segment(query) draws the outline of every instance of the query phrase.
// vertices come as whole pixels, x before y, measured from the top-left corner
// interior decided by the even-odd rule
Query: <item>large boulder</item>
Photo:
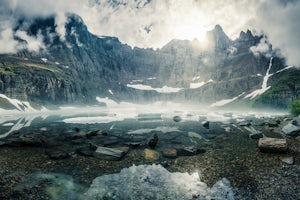
[[[258,146],[261,152],[268,152],[279,153],[283,153],[287,151],[287,141],[284,137],[284,139],[274,138],[269,138],[265,137],[267,138],[260,138],[258,144]]]
[[[282,131],[285,135],[290,136],[295,136],[299,133],[300,129],[296,126],[290,123],[286,125],[282,128]]]

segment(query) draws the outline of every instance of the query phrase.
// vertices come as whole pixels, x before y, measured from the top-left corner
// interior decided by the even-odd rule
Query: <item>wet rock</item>
[[[259,139],[264,137],[264,134],[262,133],[251,133],[249,136],[250,139]]]
[[[209,129],[210,122],[208,121],[204,121],[201,123],[204,128]]]
[[[207,134],[206,137],[208,139],[215,139],[217,136],[217,134]]]
[[[298,121],[294,119],[295,120],[290,121],[289,123],[295,126],[299,126]]]
[[[179,116],[174,116],[173,119],[173,121],[178,122],[179,122],[183,119]]]
[[[177,156],[177,150],[173,148],[166,148],[168,149],[164,149],[162,152],[162,155],[167,158],[176,158]]]
[[[6,143],[7,142],[1,141],[0,142],[0,147],[5,145]]]
[[[155,132],[151,137],[151,139],[150,137],[147,143],[148,146],[152,148],[155,148],[157,144],[159,139],[158,138],[157,134]]]
[[[46,153],[49,157],[50,159],[54,159],[56,160],[61,159],[65,159],[69,157],[69,153],[63,150],[50,150],[52,151],[47,151]]]
[[[296,126],[292,124],[288,123],[290,124],[285,125],[282,129],[282,131],[285,135],[290,136],[295,136],[299,133],[300,129]]]
[[[283,153],[287,151],[287,141],[286,139],[272,138],[260,138],[258,144],[258,146],[261,152],[270,152],[279,153]]]
[[[98,135],[101,134],[100,130],[92,130],[94,131],[89,131],[86,135],[87,138],[90,138]]]
[[[294,164],[294,159],[291,155],[291,157],[285,157],[281,158],[281,161],[285,163],[290,165]]]
[[[127,147],[119,147],[113,148],[101,147],[99,145],[94,153],[94,156],[98,158],[110,160],[118,160],[122,158],[129,150],[129,148]]]
[[[84,148],[80,148],[76,150],[76,153],[82,156],[92,157],[94,154],[94,150],[90,149],[92,148],[86,147],[82,147]]]
[[[222,141],[228,140],[228,136],[225,134],[222,134],[218,135],[214,138],[218,140],[224,140]]]
[[[271,127],[278,127],[280,123],[280,120],[276,119],[272,119],[268,121],[268,126]]]
[[[149,149],[145,149],[144,152],[144,158],[149,161],[154,161],[159,160],[160,155],[158,154],[160,153],[154,150]]]
[[[180,156],[191,156],[196,155],[201,153],[205,153],[206,151],[207,150],[196,148],[198,147],[192,146],[187,146],[189,147],[185,147],[182,149],[178,149],[177,154]]]
[[[139,142],[129,142],[125,143],[125,144],[133,148],[137,148],[137,147],[141,146],[141,143]]]

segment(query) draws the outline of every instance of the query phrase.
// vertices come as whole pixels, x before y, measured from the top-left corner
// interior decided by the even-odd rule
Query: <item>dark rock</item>
[[[78,139],[86,137],[87,133],[83,132],[85,131],[80,131],[79,129],[79,131],[75,133],[72,137],[72,139]]]
[[[270,152],[279,153],[283,153],[287,151],[287,140],[285,139],[273,138],[269,138],[265,137],[267,138],[260,138],[258,144],[258,146],[261,152]]]
[[[251,133],[249,136],[249,138],[253,139],[257,139],[265,137],[264,136],[264,134],[262,133]]]
[[[174,122],[179,122],[183,119],[179,116],[174,116],[173,119]]]
[[[87,138],[92,138],[90,137],[96,136],[100,134],[101,134],[100,130],[92,130],[94,131],[89,131],[86,135]]]
[[[297,120],[293,120],[289,122],[291,124],[295,126],[298,126],[299,125]]]
[[[201,153],[205,153],[207,151],[204,149],[200,149],[194,146],[187,146],[189,147],[185,147],[182,149],[178,149],[177,154],[180,156],[191,156],[196,155]]]
[[[150,137],[147,143],[148,146],[152,148],[155,148],[157,144],[159,139],[158,138],[157,134],[155,132],[151,137],[151,139]]]
[[[176,158],[177,156],[177,150],[173,148],[166,148],[168,149],[164,149],[162,152],[162,155],[167,158]]]
[[[94,155],[94,151],[92,150],[90,149],[92,148],[86,147],[82,147],[84,148],[80,148],[76,150],[76,154],[77,152],[78,154],[83,156],[92,157]]]
[[[136,148],[140,146],[142,144],[139,142],[129,142],[125,143],[125,144],[131,147]]]
[[[275,119],[271,119],[270,121],[269,119],[268,126],[271,127],[278,127],[280,123],[280,120]]]
[[[55,160],[68,158],[69,157],[69,153],[68,153],[63,150],[50,150],[52,151],[47,151],[46,153],[49,157],[51,159],[55,159]]]
[[[11,146],[41,146],[45,144],[45,140],[36,135],[20,135],[19,137],[15,138],[10,138],[6,141],[6,145]]]
[[[290,136],[296,136],[300,131],[300,129],[296,126],[292,124],[288,123],[290,124],[285,125],[282,129],[282,131],[285,135]]]
[[[208,121],[204,121],[201,123],[204,128],[209,129],[210,122]]]

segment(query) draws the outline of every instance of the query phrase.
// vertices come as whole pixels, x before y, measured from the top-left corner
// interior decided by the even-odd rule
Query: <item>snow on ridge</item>
[[[271,74],[269,73],[271,69],[272,65],[273,57],[271,57],[269,64],[269,66],[267,70],[266,74],[263,79],[263,82],[261,88],[254,91],[244,97],[244,99],[249,98],[252,100],[253,99],[259,95],[263,94],[264,93],[269,89],[271,88],[271,86],[267,86],[268,79],[275,74],[276,74],[280,73],[291,68],[293,68],[293,66],[288,66]]]
[[[197,77],[193,77],[192,81],[194,81],[200,79],[200,76],[195,76]]]
[[[184,88],[176,88],[165,86],[164,86],[161,88],[153,88],[152,86],[140,84],[127,84],[127,88],[128,87],[140,90],[155,91],[159,93],[174,93],[178,92]]]
[[[243,92],[243,93],[231,99],[224,99],[216,102],[210,105],[209,107],[216,107],[223,106],[232,102],[239,98],[245,94],[245,92]]]
[[[46,63],[47,63],[48,59],[46,58],[41,58],[42,61]]]
[[[203,81],[198,83],[190,83],[190,89],[194,89],[199,88],[207,84],[208,83],[213,82],[213,80],[211,79],[206,82]]]
[[[110,88],[108,91],[110,94],[114,95],[114,94]]]

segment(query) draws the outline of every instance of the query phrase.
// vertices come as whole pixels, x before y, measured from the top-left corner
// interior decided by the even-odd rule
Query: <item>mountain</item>
[[[263,36],[254,36],[251,31],[241,32],[239,38],[232,40],[226,35],[220,25],[216,25],[214,29],[207,33],[205,45],[196,40],[191,41],[185,40],[173,40],[160,49],[156,50],[151,49],[133,48],[120,42],[118,38],[106,36],[97,36],[90,33],[80,17],[70,14],[65,27],[65,36],[63,37],[57,33],[54,17],[34,20],[29,27],[27,22],[21,19],[14,31],[23,31],[31,37],[42,37],[45,48],[37,52],[31,52],[27,50],[22,50],[15,54],[5,55],[0,55],[0,93],[5,95],[9,98],[32,102],[37,105],[86,104],[96,103],[96,96],[107,97],[119,101],[144,102],[162,100],[211,104],[226,100],[238,100],[256,106],[271,105],[285,108],[290,101],[300,96],[299,81],[290,84],[289,77],[295,73],[299,74],[299,70],[285,66],[285,60],[271,54],[267,56],[261,54],[256,56],[250,51],[251,47],[258,45]],[[26,41],[18,39],[26,45]]]

